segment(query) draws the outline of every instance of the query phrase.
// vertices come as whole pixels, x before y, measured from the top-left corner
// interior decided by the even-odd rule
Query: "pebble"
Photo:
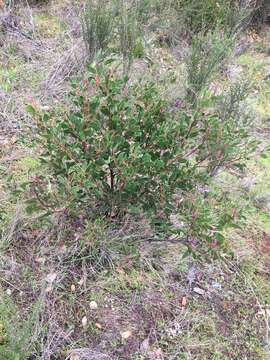
[[[205,294],[205,290],[202,289],[198,287],[194,287],[193,290],[194,292],[200,295],[204,295]]]
[[[98,307],[97,303],[95,301],[91,301],[89,307],[90,305],[90,309],[93,310],[97,309]]]

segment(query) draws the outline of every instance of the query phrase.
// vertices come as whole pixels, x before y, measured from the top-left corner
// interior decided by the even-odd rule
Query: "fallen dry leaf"
[[[183,295],[181,303],[182,307],[186,307],[187,303],[187,298],[188,297],[184,296]]]
[[[76,288],[74,284],[72,284],[71,287],[71,291],[74,292],[75,292]]]
[[[203,277],[203,273],[201,272],[199,272],[196,274],[196,278],[199,283],[201,281]]]
[[[13,135],[10,141],[13,146],[17,141],[17,138],[15,134],[14,137]]]
[[[117,267],[116,270],[117,273],[121,274],[125,273],[123,269],[121,267]]]
[[[102,325],[99,323],[95,323],[95,325],[98,329],[102,329]]]
[[[141,343],[140,347],[140,351],[143,352],[147,351],[149,348],[149,338],[147,338]]]
[[[87,326],[88,320],[86,316],[84,316],[81,321],[82,322],[82,326],[85,328]]]
[[[223,301],[222,304],[223,308],[225,309],[229,309],[231,306],[231,302],[227,301]]]

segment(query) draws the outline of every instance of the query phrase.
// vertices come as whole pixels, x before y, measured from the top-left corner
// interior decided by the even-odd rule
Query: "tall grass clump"
[[[214,91],[210,90],[219,73],[225,65],[231,54],[234,44],[234,37],[216,30],[205,35],[201,33],[193,36],[190,53],[186,60],[187,70],[187,87],[186,102],[192,110],[193,114],[193,121],[190,129],[190,133],[198,131],[202,136],[200,141],[201,145],[197,150],[197,157],[199,161],[206,164],[207,174],[212,177],[219,169],[237,164],[238,160],[246,158],[247,154],[253,149],[254,143],[250,138],[249,130],[252,129],[251,123],[251,119],[243,105],[246,98],[249,92],[249,87],[247,82],[236,82],[224,89],[220,83],[218,94]]]
[[[103,54],[107,52],[109,44],[113,36],[114,23],[114,19],[115,15],[114,8],[105,0],[93,1],[95,0],[88,0],[81,19],[82,23],[83,36],[85,44],[86,44],[87,52],[90,61],[94,59],[97,54]]]
[[[235,2],[228,0],[180,0],[173,2],[173,6],[177,12],[179,21],[183,29],[189,34],[205,33],[218,27],[223,29],[232,33],[244,22],[249,12],[246,6],[240,6],[236,0]]]
[[[140,28],[140,24],[138,16],[138,10],[136,6],[130,8],[130,4],[124,0],[119,0],[118,4],[119,8],[119,23],[118,27],[119,45],[119,49],[122,56],[123,66],[123,73],[126,74],[129,72],[134,56],[134,52],[139,38],[141,34]]]
[[[226,14],[227,9],[231,6],[231,2],[227,0],[218,0],[220,1],[212,0],[177,0],[174,5],[175,8],[179,13],[180,18],[184,24],[185,28],[193,33],[197,33],[202,31],[206,32],[216,27],[219,23],[224,21]]]
[[[138,6],[140,5],[137,1],[129,2],[122,0],[117,0],[110,2],[103,0],[95,2],[94,0],[88,0],[88,2],[82,16],[82,26],[84,41],[86,45],[88,55],[90,62],[98,57],[101,58],[109,54],[121,55],[123,69],[123,73],[126,74],[129,72],[132,62],[137,53],[141,51],[143,34],[142,21],[139,16],[139,10],[144,11]]]
[[[220,33],[220,31],[216,30],[205,35],[201,33],[193,37],[191,45],[190,54],[187,59],[187,101],[194,105],[196,105],[200,97],[207,88],[211,82],[216,76],[219,70],[221,69],[232,50],[234,42],[232,37]]]

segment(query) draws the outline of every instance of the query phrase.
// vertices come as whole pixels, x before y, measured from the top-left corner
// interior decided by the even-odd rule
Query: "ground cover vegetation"
[[[20,360],[43,359],[267,359],[269,355],[269,203],[269,65],[269,1],[238,1],[88,0],[84,2],[54,1],[9,1],[1,3],[0,54],[0,128],[1,157],[0,174],[0,359]]]

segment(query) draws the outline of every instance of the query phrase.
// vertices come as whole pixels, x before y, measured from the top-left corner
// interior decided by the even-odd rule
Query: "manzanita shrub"
[[[124,212],[131,205],[141,206],[146,210],[157,210],[157,207],[169,212],[172,197],[176,189],[189,190],[193,185],[196,169],[185,154],[184,143],[180,145],[188,130],[189,117],[184,115],[182,121],[170,115],[168,104],[161,98],[155,85],[151,82],[130,84],[127,78],[118,75],[116,68],[105,65],[89,67],[88,77],[81,83],[73,85],[72,97],[75,108],[65,117],[55,116],[53,112],[39,112],[32,106],[28,109],[33,113],[37,122],[37,131],[43,152],[40,158],[48,170],[48,175],[36,177],[32,183],[32,190],[40,206],[49,209],[68,209],[72,212],[82,211],[95,212],[112,216]]]
[[[33,196],[28,203],[28,210],[42,209],[47,213],[62,212],[70,216],[80,219],[96,218],[102,216],[110,218],[120,217],[134,207],[148,213],[155,220],[155,224],[167,225],[171,214],[185,214],[185,223],[190,225],[184,228],[189,238],[191,232],[198,236],[200,227],[206,243],[211,237],[211,232],[221,239],[222,228],[234,220],[230,216],[216,224],[213,232],[212,218],[207,215],[211,213],[209,203],[205,203],[205,213],[200,202],[199,215],[194,215],[195,202],[187,194],[195,193],[197,188],[208,183],[211,176],[221,167],[239,166],[248,153],[249,143],[244,123],[240,121],[239,108],[236,103],[242,101],[241,91],[232,91],[227,94],[230,107],[225,111],[221,105],[214,111],[204,109],[208,102],[210,107],[220,103],[215,96],[210,95],[200,100],[199,106],[184,108],[181,104],[172,110],[172,105],[161,97],[156,84],[150,81],[140,81],[133,83],[123,76],[113,61],[107,60],[99,64],[89,66],[87,75],[83,81],[74,83],[71,95],[73,105],[67,116],[60,116],[52,111],[39,110],[31,105],[28,109],[36,120],[37,139],[41,146],[40,162],[43,171],[30,182],[30,190]],[[180,192],[182,201],[177,204],[176,197]],[[228,103],[224,94],[222,101]],[[182,236],[183,228],[179,232]]]

